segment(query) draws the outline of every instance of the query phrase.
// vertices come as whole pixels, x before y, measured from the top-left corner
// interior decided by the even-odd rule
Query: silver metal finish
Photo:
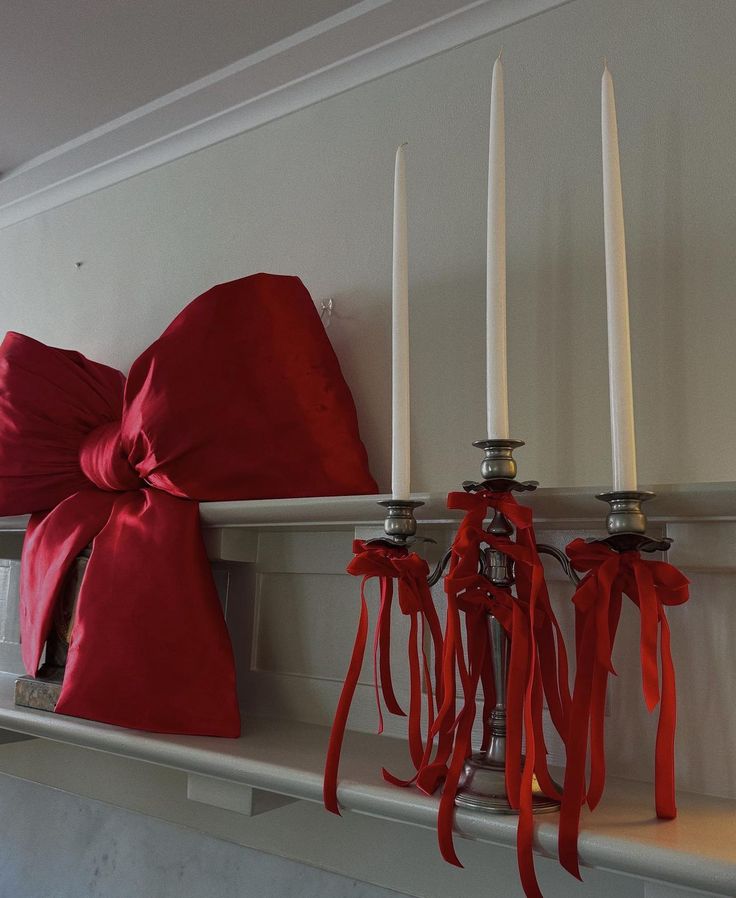
[[[505,763],[491,762],[481,752],[476,752],[466,761],[455,802],[458,807],[495,814],[515,815],[519,812],[510,805],[506,788],[505,773]],[[532,778],[532,809],[535,814],[556,812],[560,806],[559,801],[544,794],[535,774]]]
[[[501,551],[488,547],[483,550],[481,562],[483,575],[496,586],[509,588],[514,584],[513,563],[511,558]],[[487,531],[498,537],[510,537],[513,533],[513,527],[502,512],[496,511]]]
[[[490,716],[490,739],[487,751],[473,753],[466,761],[454,803],[459,807],[496,814],[517,814],[508,799],[505,776],[506,756],[506,704],[510,641],[500,622],[491,614],[487,619],[493,656],[493,670],[496,692],[496,705]],[[481,466],[481,473],[487,485],[500,493],[520,488],[533,489],[536,484],[519,484],[516,480],[517,466],[512,456],[513,450],[524,443],[516,440],[483,440],[472,444],[484,450],[485,456]],[[496,586],[510,590],[514,583],[513,560],[500,550],[487,547],[482,552],[480,562],[482,574]],[[532,783],[532,804],[534,813],[554,812],[559,808],[559,802],[543,793],[535,776]],[[498,537],[512,537],[514,530],[512,524],[504,514],[496,510],[487,531]]]
[[[524,445],[523,441],[508,439],[488,439],[474,442],[474,446],[483,450],[485,455],[481,465],[481,475],[484,480],[489,481],[499,479],[515,480],[517,472],[517,464],[513,456],[513,450]]]
[[[442,577],[452,555],[452,549],[448,549],[442,558],[437,564],[434,570],[427,579],[429,587],[432,587],[437,584]]]
[[[556,559],[567,576],[573,584],[577,586],[581,582],[581,578],[574,569],[570,560],[566,554],[559,549],[549,544],[545,544],[537,543],[536,547],[539,554],[546,554]]]
[[[505,765],[506,755],[506,688],[510,649],[510,641],[497,619],[489,614],[488,619],[488,626],[493,655],[493,670],[495,683],[497,684],[496,705],[491,714],[491,737],[485,757],[486,763]]]
[[[417,522],[413,511],[424,504],[420,501],[391,499],[377,503],[388,510],[384,523],[384,529],[386,536],[392,543],[404,545],[416,535],[417,529]]]
[[[334,301],[331,297],[327,299],[322,299],[320,302],[319,316],[326,330],[330,327],[330,326],[334,309]]]
[[[597,499],[608,502],[611,507],[606,520],[608,533],[612,535],[620,533],[628,533],[645,534],[647,525],[647,519],[642,507],[642,503],[653,498],[655,493],[646,491],[611,491],[596,495]]]
[[[654,538],[646,536],[647,518],[641,506],[643,502],[654,498],[655,493],[646,491],[612,491],[597,495],[596,498],[609,503],[610,509],[606,521],[609,536],[600,541],[620,552],[633,550],[647,552],[667,551],[673,541],[669,538]]]

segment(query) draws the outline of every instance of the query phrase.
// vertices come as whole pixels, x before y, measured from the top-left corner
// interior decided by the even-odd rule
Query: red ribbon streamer
[[[487,714],[495,702],[486,614],[494,614],[512,638],[507,689],[507,736],[506,781],[510,804],[519,811],[517,853],[522,885],[528,898],[541,898],[533,864],[533,829],[532,784],[534,774],[547,795],[560,797],[548,771],[542,725],[543,693],[546,699],[554,725],[565,739],[571,702],[569,693],[567,658],[560,630],[551,606],[533,528],[531,510],[518,504],[512,494],[481,491],[474,493],[456,492],[448,495],[448,507],[466,511],[453,545],[450,569],[444,584],[449,598],[443,662],[443,701],[434,727],[440,738],[436,762],[418,775],[418,784],[429,792],[445,777],[438,817],[438,837],[441,854],[448,862],[462,867],[454,848],[452,833],[454,802],[465,761],[470,754],[478,684],[484,693],[484,720],[483,749],[488,745]],[[483,543],[506,554],[515,561],[517,598],[492,584],[478,572],[479,554]],[[515,527],[515,541],[491,533],[482,527],[489,508],[502,512]],[[462,709],[455,715],[455,670],[459,676],[463,697]],[[465,614],[466,651],[461,640],[460,613]],[[522,733],[526,739],[526,756],[522,766]]]
[[[408,721],[409,752],[417,773],[429,766],[434,739],[430,734],[434,727],[437,705],[442,697],[442,631],[427,581],[429,570],[426,562],[406,548],[382,543],[371,544],[355,540],[353,548],[355,556],[348,566],[348,572],[361,578],[361,607],[355,643],[331,731],[325,767],[323,795],[326,808],[335,814],[340,814],[337,796],[337,780],[341,750],[350,709],[362,667],[368,637],[368,613],[364,587],[370,578],[378,578],[380,583],[380,601],[373,643],[374,683],[379,719],[379,733],[383,731],[382,697],[389,714],[406,717],[395,696],[390,667],[390,624],[395,580],[397,584],[400,610],[409,617],[408,653],[410,681],[410,697]],[[433,689],[429,663],[425,650],[425,638],[428,631],[434,650],[434,676],[436,685]],[[426,699],[427,737],[422,736],[422,679],[425,685]],[[409,785],[417,779],[416,775],[408,780],[399,779],[384,769],[383,778],[396,785]]]
[[[637,551],[618,552],[603,543],[589,543],[577,538],[565,549],[576,570],[586,573],[573,598],[576,610],[576,645],[577,667],[567,745],[567,761],[560,818],[559,853],[561,865],[580,880],[577,846],[581,808],[586,802],[592,811],[602,797],[605,781],[604,730],[605,699],[609,673],[613,675],[612,653],[624,594],[639,607],[641,617],[640,648],[643,694],[650,713],[660,702],[655,754],[655,799],[657,816],[668,820],[676,816],[674,781],[674,741],[676,718],[675,674],[670,649],[670,633],[664,606],[681,604],[688,600],[688,579],[669,563],[643,559]],[[590,778],[586,789],[586,759],[590,744]],[[658,672],[657,653],[658,633],[660,638],[661,686]]]

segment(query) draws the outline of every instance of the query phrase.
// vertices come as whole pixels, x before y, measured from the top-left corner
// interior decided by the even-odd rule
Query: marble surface
[[[0,896],[16,898],[75,898],[144,896],[148,898],[336,898],[390,898],[397,893],[226,842],[165,822],[52,789],[2,776],[0,780],[0,807],[13,809],[13,826],[4,826],[0,856]]]

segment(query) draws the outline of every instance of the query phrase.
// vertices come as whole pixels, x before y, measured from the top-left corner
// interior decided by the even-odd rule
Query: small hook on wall
[[[326,330],[330,326],[333,312],[334,310],[334,302],[332,298],[329,298],[320,300],[319,316]]]

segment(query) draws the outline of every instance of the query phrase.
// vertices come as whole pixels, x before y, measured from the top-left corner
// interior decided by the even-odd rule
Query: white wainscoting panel
[[[16,673],[24,673],[21,656],[18,605],[18,589],[20,574],[20,561],[7,558],[0,558],[0,669]]]
[[[330,525],[320,529],[234,531],[230,537],[215,529],[209,539],[214,575],[235,649],[246,738],[254,715],[330,725],[352,648],[358,616],[360,581],[345,572],[356,528]],[[432,872],[433,886],[420,874],[409,889],[400,869],[370,873],[356,858],[358,835],[374,824],[355,823],[355,814],[340,822],[301,802],[282,807],[284,798],[269,798],[260,806],[262,782],[231,782],[224,765],[181,773],[138,761],[114,758],[76,746],[36,740],[18,745],[0,745],[0,770],[96,797],[202,829],[223,838],[284,853],[383,885],[431,898],[458,877],[434,856],[434,837],[428,832],[427,840],[397,823],[382,823],[412,850],[412,863]],[[736,674],[736,617],[732,614],[736,573],[730,568],[729,551],[732,522],[667,524],[669,535],[699,547],[699,555],[683,551],[680,559],[692,578],[691,602],[669,610],[678,679],[677,777],[679,790],[736,798],[736,719],[730,693]],[[625,603],[614,658],[619,675],[610,679],[607,730],[609,775],[650,784],[656,716],[647,714],[641,694],[638,640],[639,617],[633,605]],[[374,732],[377,725],[370,639],[349,726],[356,731]],[[551,598],[573,655],[573,587],[554,559],[545,558]],[[408,690],[405,647],[407,621],[394,605],[392,655],[395,686],[400,702],[406,703]],[[463,841],[462,852],[475,865],[459,887],[463,895],[480,896],[481,872],[496,849]],[[602,531],[573,531],[545,525],[538,528],[538,539],[561,549],[573,536],[601,536]],[[419,545],[432,562],[441,556],[453,530],[445,524],[429,528],[438,543]],[[0,636],[17,653],[17,626],[7,600]],[[128,772],[116,783],[94,776],[86,752],[102,767],[110,764]],[[298,847],[272,843],[277,825],[290,833],[310,829],[296,840]],[[8,590],[19,562],[9,560],[0,565],[0,587]],[[60,771],[67,764],[87,766],[90,775],[76,784]],[[565,753],[555,733],[547,733],[551,762],[561,764]],[[645,898],[643,882],[615,877],[630,895]],[[372,629],[376,614],[378,591],[375,581],[366,590]],[[386,716],[386,735],[403,735],[405,720]],[[502,878],[513,874],[513,856],[498,856]],[[648,812],[651,790],[646,787],[635,819]],[[327,842],[334,837],[346,851],[339,863]],[[285,778],[274,790],[305,796]],[[433,589],[441,617],[445,610],[442,584]],[[387,833],[370,831],[372,837],[385,846]],[[29,731],[47,735],[52,731],[34,726]],[[140,777],[134,789],[124,777]],[[351,768],[347,741],[345,769]],[[376,777],[383,760],[376,756]],[[104,749],[107,741],[90,742]],[[251,738],[258,738],[255,720]],[[172,803],[172,789],[180,797]],[[585,876],[592,883],[598,873]]]

